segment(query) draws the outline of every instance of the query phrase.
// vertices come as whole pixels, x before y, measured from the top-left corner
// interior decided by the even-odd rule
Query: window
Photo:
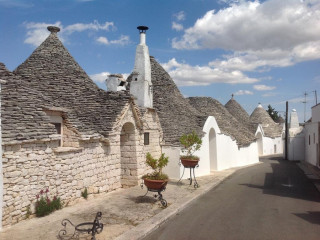
[[[61,123],[51,123],[55,126],[57,133],[57,134],[61,134],[62,130],[61,132]]]
[[[309,146],[310,144],[310,134],[309,136]]]
[[[149,145],[149,134],[150,136],[149,132],[145,132],[147,133],[144,133],[144,145]]]

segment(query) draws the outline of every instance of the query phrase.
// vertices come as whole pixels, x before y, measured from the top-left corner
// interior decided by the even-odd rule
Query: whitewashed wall
[[[320,157],[316,154],[319,154],[317,148],[318,150],[319,141],[318,143],[319,138],[318,133],[318,129],[319,123],[315,122],[311,122],[313,123],[306,123],[305,128],[305,161],[315,166],[317,166],[317,158]],[[310,137],[310,145],[309,142],[309,135]]]
[[[277,154],[282,154],[284,146],[283,147],[284,142],[281,136],[274,138],[265,137],[263,131],[259,124],[259,126],[255,134],[256,137],[258,137],[260,132],[261,135],[262,133],[262,155],[260,152],[259,155],[262,156]],[[275,147],[276,145],[276,149],[275,151]],[[257,147],[259,148],[258,144]]]
[[[300,133],[294,137],[289,137],[288,140],[288,160],[295,161],[300,161],[305,160],[305,137],[304,133]]]
[[[317,106],[312,107],[312,122],[320,122],[320,104],[315,105]]]
[[[199,166],[195,171],[196,176],[200,176],[209,175],[212,170],[220,170],[252,164],[259,162],[257,142],[252,142],[248,147],[239,148],[235,141],[229,136],[222,134],[214,117],[209,116],[203,128],[205,134],[202,139],[202,148],[194,154],[200,157]],[[179,167],[180,147],[174,147],[176,148],[165,146],[167,147],[162,147],[162,152],[170,157],[170,162],[164,171],[168,174],[170,178],[179,179],[183,172],[183,166]],[[186,169],[183,178],[184,180],[190,176],[189,169]],[[215,132],[215,141],[211,138],[213,131]]]

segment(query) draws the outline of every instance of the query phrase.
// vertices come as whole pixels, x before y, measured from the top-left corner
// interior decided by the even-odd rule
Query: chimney
[[[292,109],[292,111],[290,117],[290,124],[289,128],[291,129],[292,128],[299,128],[299,124],[298,115],[295,109]]]
[[[126,90],[127,83],[124,79],[122,74],[110,74],[106,80],[107,90],[108,91],[112,91],[114,92],[119,91]]]
[[[55,34],[59,32],[60,30],[60,28],[55,26],[49,26],[47,27],[48,31],[49,31],[53,34]]]
[[[137,103],[140,107],[153,108],[153,97],[151,77],[151,68],[149,52],[148,47],[146,44],[146,32],[149,28],[146,26],[138,26],[137,28],[140,34],[140,42],[136,48],[136,52],[134,68],[133,72],[134,78],[130,84],[130,93],[136,97]]]

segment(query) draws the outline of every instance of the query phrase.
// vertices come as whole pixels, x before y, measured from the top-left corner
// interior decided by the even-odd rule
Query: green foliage
[[[45,216],[49,214],[54,211],[62,208],[62,204],[60,198],[55,196],[54,197],[51,201],[47,195],[47,193],[50,191],[47,189],[44,197],[43,190],[41,190],[40,194],[41,196],[39,200],[39,195],[37,195],[37,200],[35,206],[35,212],[37,217],[40,217]]]
[[[88,198],[88,191],[86,187],[82,193],[81,191],[81,196],[86,199]]]
[[[184,147],[185,148],[181,151],[186,155],[182,156],[183,157],[190,159],[200,159],[192,154],[201,148],[202,142],[201,138],[193,131],[193,132],[189,134],[185,134],[179,138],[180,142]]]
[[[276,122],[278,122],[280,116],[278,115],[278,111],[275,111],[275,109],[271,107],[270,103],[268,106],[268,110],[266,110],[272,119]]]
[[[146,158],[146,164],[151,167],[154,171],[150,174],[147,174],[142,177],[144,180],[144,178],[148,178],[154,180],[163,180],[168,179],[168,176],[166,174],[162,173],[162,169],[168,164],[169,159],[167,156],[166,158],[164,154],[165,153],[161,154],[160,158],[157,159],[152,157],[150,153],[147,153]]]

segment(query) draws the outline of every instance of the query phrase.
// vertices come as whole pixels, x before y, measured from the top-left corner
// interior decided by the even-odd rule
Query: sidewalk
[[[240,168],[234,168],[226,170],[212,173],[211,175],[197,178],[200,188],[196,189],[189,185],[188,180],[183,180],[181,185],[177,185],[177,180],[173,180],[168,183],[166,191],[163,192],[163,197],[168,201],[168,207],[163,209],[158,201],[153,197],[154,193],[149,192],[147,196],[143,197],[146,192],[146,188],[142,189],[138,186],[126,189],[120,189],[116,191],[98,195],[100,196],[89,195],[88,200],[82,199],[76,205],[66,207],[45,217],[28,219],[8,228],[3,229],[0,235],[0,240],[56,240],[59,232],[62,228],[61,221],[66,218],[76,225],[83,222],[92,222],[98,210],[102,212],[102,218],[101,222],[105,225],[103,231],[95,237],[100,240],[115,239],[119,240],[140,239],[156,228],[161,224],[176,214],[183,209],[191,202],[208,191],[216,186]],[[86,235],[78,239],[92,239]]]
[[[305,161],[302,161],[296,164],[300,167],[300,168],[305,174],[313,183],[320,193],[320,169],[312,165]]]

